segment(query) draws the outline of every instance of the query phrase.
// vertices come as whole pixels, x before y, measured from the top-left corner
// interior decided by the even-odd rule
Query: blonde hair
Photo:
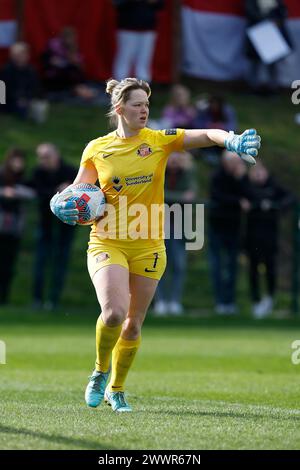
[[[111,107],[109,113],[106,114],[109,118],[111,126],[116,126],[118,121],[118,116],[115,109],[116,107],[121,105],[129,100],[131,91],[140,89],[144,90],[149,98],[151,94],[151,90],[149,85],[146,81],[140,80],[136,78],[126,78],[120,81],[112,79],[108,80],[106,84],[106,93],[111,94]]]

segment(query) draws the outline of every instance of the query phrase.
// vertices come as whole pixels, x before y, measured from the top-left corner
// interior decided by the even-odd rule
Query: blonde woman
[[[171,152],[216,145],[235,151],[249,160],[257,155],[260,144],[260,138],[253,129],[245,131],[241,136],[219,130],[193,130],[171,129],[156,131],[146,128],[149,115],[149,100],[151,91],[148,83],[134,78],[127,78],[119,82],[112,79],[107,82],[107,93],[111,95],[111,109],[109,115],[116,127],[114,131],[89,143],[83,153],[79,170],[74,183],[95,183],[98,179],[110,209],[104,225],[102,221],[92,227],[88,252],[88,270],[96,291],[101,310],[96,327],[96,364],[85,393],[86,404],[96,408],[104,399],[116,412],[128,412],[132,409],[125,398],[124,389],[126,377],[141,343],[141,329],[149,306],[166,265],[162,216],[150,217],[152,206],[164,204],[164,175],[168,156]],[[78,216],[73,202],[60,200],[58,193],[51,201],[51,210],[64,222],[75,226]],[[129,222],[133,219],[131,208],[135,203],[148,210],[148,217],[134,230]],[[124,202],[128,212],[124,218]],[[144,233],[138,237],[139,230]]]

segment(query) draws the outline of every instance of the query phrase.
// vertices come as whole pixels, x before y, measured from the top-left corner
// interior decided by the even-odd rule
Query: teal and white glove
[[[232,131],[229,132],[229,137],[225,140],[224,144],[226,149],[230,151],[235,152],[245,161],[250,164],[255,165],[256,161],[254,157],[258,156],[258,151],[261,146],[261,138],[257,133],[255,129],[249,129],[239,136]]]
[[[52,198],[50,202],[50,207],[52,212],[63,222],[69,225],[75,225],[78,220],[79,216],[79,212],[76,206],[75,201],[71,201],[65,200],[70,196],[66,190],[61,193],[56,193]]]

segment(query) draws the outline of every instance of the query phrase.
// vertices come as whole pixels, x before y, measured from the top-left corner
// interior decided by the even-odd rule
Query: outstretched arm
[[[244,160],[251,164],[255,164],[255,158],[258,154],[258,150],[260,147],[261,138],[257,133],[255,129],[247,129],[243,134],[239,135],[232,132],[227,132],[223,130],[215,129],[196,129],[194,130],[185,130],[185,134],[183,144],[184,149],[186,150],[194,148],[208,147],[215,146],[225,147],[227,150],[235,152]]]

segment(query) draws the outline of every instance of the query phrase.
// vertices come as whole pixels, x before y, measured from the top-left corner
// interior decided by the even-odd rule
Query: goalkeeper
[[[84,150],[78,174],[74,183],[94,183],[98,180],[106,198],[107,205],[113,206],[114,211],[109,211],[105,228],[100,221],[92,227],[88,251],[88,270],[95,289],[101,310],[96,326],[96,358],[95,367],[85,392],[85,399],[88,406],[97,407],[104,400],[117,412],[128,412],[132,410],[124,394],[126,377],[141,343],[141,329],[149,306],[166,265],[166,259],[162,218],[158,217],[148,223],[146,236],[137,237],[130,233],[130,227],[121,215],[124,196],[127,202],[127,213],[130,218],[130,207],[138,203],[147,208],[149,214],[153,205],[164,205],[164,176],[168,155],[173,152],[217,145],[226,148],[253,165],[260,146],[260,138],[254,129],[250,129],[239,135],[221,130],[186,130],[180,129],[152,130],[146,127],[149,115],[149,99],[151,92],[148,83],[134,78],[128,78],[121,81],[111,80],[107,82],[107,93],[111,95],[111,109],[109,115],[116,128],[113,132],[91,141]],[[58,193],[51,199],[51,210],[64,222],[74,226],[78,218],[78,213],[74,202],[63,200]],[[154,227],[158,236],[153,237]]]

